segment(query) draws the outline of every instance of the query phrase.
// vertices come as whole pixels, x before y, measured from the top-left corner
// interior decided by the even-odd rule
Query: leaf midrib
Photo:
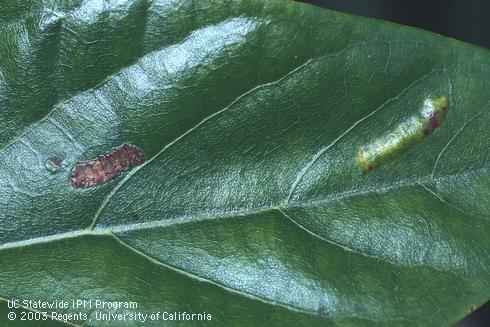
[[[325,58],[337,56],[350,49],[374,42],[386,42],[391,45],[391,41],[373,39],[349,45],[336,53],[323,55],[309,59],[291,70],[275,81],[259,85],[238,96],[228,105],[222,109],[217,111],[206,117],[198,123],[167,144],[158,152],[148,160],[141,165],[136,167],[123,177],[119,183],[114,187],[104,199],[96,212],[88,229],[94,229],[103,211],[111,199],[130,178],[140,170],[157,158],[170,147],[208,121],[226,111],[241,99],[246,96],[262,88],[278,84],[289,76],[306,66],[311,62],[320,60]],[[400,91],[396,96],[392,97],[363,117],[355,122],[327,146],[321,148],[303,168],[299,171],[290,188],[287,198],[283,202],[288,205],[296,188],[304,175],[313,164],[329,149],[359,124],[381,110],[390,103],[396,100],[414,85],[428,76],[437,72],[446,72],[446,70],[431,69],[430,71],[414,80]]]
[[[198,275],[188,272],[179,268],[165,263],[137,249],[125,242],[112,232],[101,234],[112,239],[141,258],[155,265],[164,267],[170,270],[194,280],[211,284],[227,292],[239,295],[240,296],[269,305],[278,306],[287,310],[305,314],[318,317],[325,320],[327,317],[314,310],[303,309],[290,304],[276,301],[253,294],[239,289],[233,288],[221,283],[215,281],[211,279],[202,277]],[[411,320],[404,318],[397,317],[397,318],[386,317],[382,319],[371,317],[352,314],[348,314],[340,316],[340,319],[353,318],[375,322],[382,321],[406,321],[410,322]],[[65,321],[60,321],[70,326],[82,326],[80,325]],[[0,301],[7,302],[7,297],[0,295]],[[30,308],[23,308],[30,311],[38,312],[38,310]]]
[[[93,235],[131,231],[169,226],[179,223],[191,223],[195,221],[206,220],[240,215],[244,215],[273,210],[283,210],[289,207],[304,207],[325,204],[358,195],[390,190],[413,185],[461,176],[463,173],[442,176],[436,179],[431,175],[417,177],[394,184],[390,184],[363,189],[332,194],[322,199],[301,202],[291,201],[291,196],[307,170],[311,167],[317,159],[355,127],[371,116],[402,95],[416,83],[433,73],[440,71],[446,72],[447,67],[443,70],[434,69],[414,80],[400,91],[397,95],[387,100],[381,105],[354,123],[328,145],[320,149],[312,158],[298,173],[297,177],[291,186],[290,193],[286,199],[280,203],[273,206],[252,208],[229,212],[224,212],[220,215],[208,216],[202,216],[201,219],[191,216],[173,219],[171,223],[166,222],[170,219],[158,220],[148,223],[137,223],[124,225],[120,228],[108,227],[96,228],[97,221],[104,209],[123,184],[142,168],[157,158],[167,149],[193,131],[214,117],[226,111],[242,98],[259,89],[277,84],[295,72],[314,61],[329,57],[338,56],[349,49],[373,42],[387,42],[391,45],[391,41],[374,39],[356,43],[347,46],[338,52],[311,58],[291,70],[275,81],[259,85],[240,95],[224,108],[209,115],[191,128],[166,145],[157,153],[142,165],[136,167],[125,175],[106,197],[97,210],[91,223],[86,229],[7,243],[0,245],[0,250],[4,249],[33,244],[48,242],[85,235]],[[121,70],[100,82],[96,87],[104,83],[111,77],[120,73]],[[473,171],[488,168],[486,167],[479,167]],[[48,115],[42,119],[48,119]],[[153,51],[145,55],[150,55]],[[382,257],[377,259],[384,260]],[[465,174],[472,171],[466,171]]]
[[[437,178],[432,178],[430,174],[421,177],[417,177],[394,184],[377,185],[367,188],[333,194],[327,198],[301,202],[302,203],[293,202],[287,205],[283,204],[279,204],[272,206],[249,208],[244,210],[228,211],[218,214],[197,216],[191,215],[177,218],[156,220],[151,222],[127,224],[123,225],[111,225],[104,227],[91,229],[87,228],[79,230],[45,236],[24,240],[5,243],[0,246],[0,251],[8,249],[53,242],[84,236],[108,235],[116,233],[130,232],[149,229],[174,226],[180,224],[190,224],[198,222],[241,216],[245,217],[249,215],[270,212],[278,209],[283,215],[285,210],[293,208],[314,206],[316,207],[343,200],[351,197],[375,193],[385,193],[389,191],[417,185],[426,190],[422,183],[437,183],[449,179],[459,178],[465,175],[481,171],[487,171],[489,167],[480,167],[475,169],[455,174],[441,176]],[[339,244],[319,236],[323,240],[354,252],[380,260],[387,261],[386,259],[373,256]],[[299,224],[294,219],[287,217],[300,226],[311,234],[315,234]],[[446,201],[445,205],[450,205]]]

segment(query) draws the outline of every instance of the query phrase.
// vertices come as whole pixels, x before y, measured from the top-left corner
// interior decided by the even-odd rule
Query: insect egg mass
[[[365,145],[361,146],[357,158],[357,163],[360,169],[364,171],[369,171],[394,160],[414,145],[423,141],[425,137],[433,133],[443,122],[448,109],[448,99],[444,96],[426,99],[423,104],[421,111],[417,114],[412,116],[397,126],[391,131]]]
[[[85,188],[94,187],[108,182],[119,176],[122,172],[127,171],[144,162],[144,156],[142,151],[135,145],[125,143],[99,156],[95,159],[87,161],[79,161],[74,167],[70,176],[70,183],[75,188]]]

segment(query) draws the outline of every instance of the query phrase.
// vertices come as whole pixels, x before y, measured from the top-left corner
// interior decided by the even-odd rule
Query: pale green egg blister
[[[393,161],[410,148],[416,144],[421,142],[428,136],[434,132],[443,122],[448,109],[448,99],[444,96],[434,98],[430,98],[425,100],[419,113],[410,117],[402,122],[391,131],[362,146],[359,151],[357,158],[357,163],[360,169],[364,171],[368,171]]]

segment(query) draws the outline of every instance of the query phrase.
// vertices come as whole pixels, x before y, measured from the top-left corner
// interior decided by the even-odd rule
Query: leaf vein
[[[463,124],[459,130],[457,131],[440,152],[436,160],[432,170],[431,177],[433,179],[440,159],[446,150],[458,136],[462,133],[466,126],[474,120],[485,112],[487,112],[488,111],[482,110],[479,112]]]
[[[90,231],[94,229],[98,219],[110,200],[129,179],[140,170],[157,158],[170,147],[176,143],[208,121],[228,110],[237,102],[246,96],[262,88],[275,85],[277,84],[290,75],[299,70],[313,61],[329,56],[338,55],[338,53],[320,56],[310,59],[293,69],[275,81],[258,85],[235,98],[232,102],[222,109],[219,110],[204,118],[198,123],[180,135],[172,141],[164,146],[163,148],[148,160],[141,165],[136,167],[127,173],[111,191],[103,201],[96,212],[89,227]]]
[[[321,156],[346,135],[358,125],[370,117],[390,103],[396,100],[401,96],[414,85],[425,78],[439,70],[431,70],[430,72],[417,79],[410,84],[406,87],[396,96],[387,100],[380,106],[365,116],[358,120],[329,144],[326,146],[321,148],[303,168],[301,169],[291,187],[287,197],[285,201],[285,205],[289,203],[297,187],[306,173],[316,162]]]
[[[119,243],[130,251],[150,262],[157,265],[162,266],[172,271],[176,272],[189,278],[197,281],[211,284],[219,288],[231,293],[236,294],[240,296],[246,297],[252,300],[267,304],[281,307],[291,311],[299,312],[324,318],[326,317],[314,311],[298,308],[287,304],[274,301],[234,288],[230,287],[207,278],[204,278],[197,275],[180,269],[171,265],[165,263],[135,248],[129,244],[125,242],[115,234],[111,233],[111,236]]]

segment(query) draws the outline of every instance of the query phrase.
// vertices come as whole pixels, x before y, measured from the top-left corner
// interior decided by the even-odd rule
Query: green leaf
[[[8,299],[53,301],[72,300],[136,301],[139,308],[114,310],[91,307],[47,310],[58,313],[87,314],[87,320],[71,316],[69,324],[118,325],[118,321],[96,321],[97,313],[209,312],[213,321],[172,321],[176,324],[344,326],[448,326],[490,298],[490,178],[489,77],[490,54],[487,50],[411,28],[343,14],[289,1],[160,1],[16,1],[0,4],[0,320],[2,324],[20,322],[21,307],[16,322],[7,321]],[[450,104],[444,124],[434,133],[390,163],[366,173],[357,168],[356,159],[360,146],[388,132],[420,109],[420,104],[429,96],[446,96]],[[142,148],[148,161],[108,183],[91,189],[74,189],[69,182],[70,169],[80,160],[90,160],[126,141]]]

